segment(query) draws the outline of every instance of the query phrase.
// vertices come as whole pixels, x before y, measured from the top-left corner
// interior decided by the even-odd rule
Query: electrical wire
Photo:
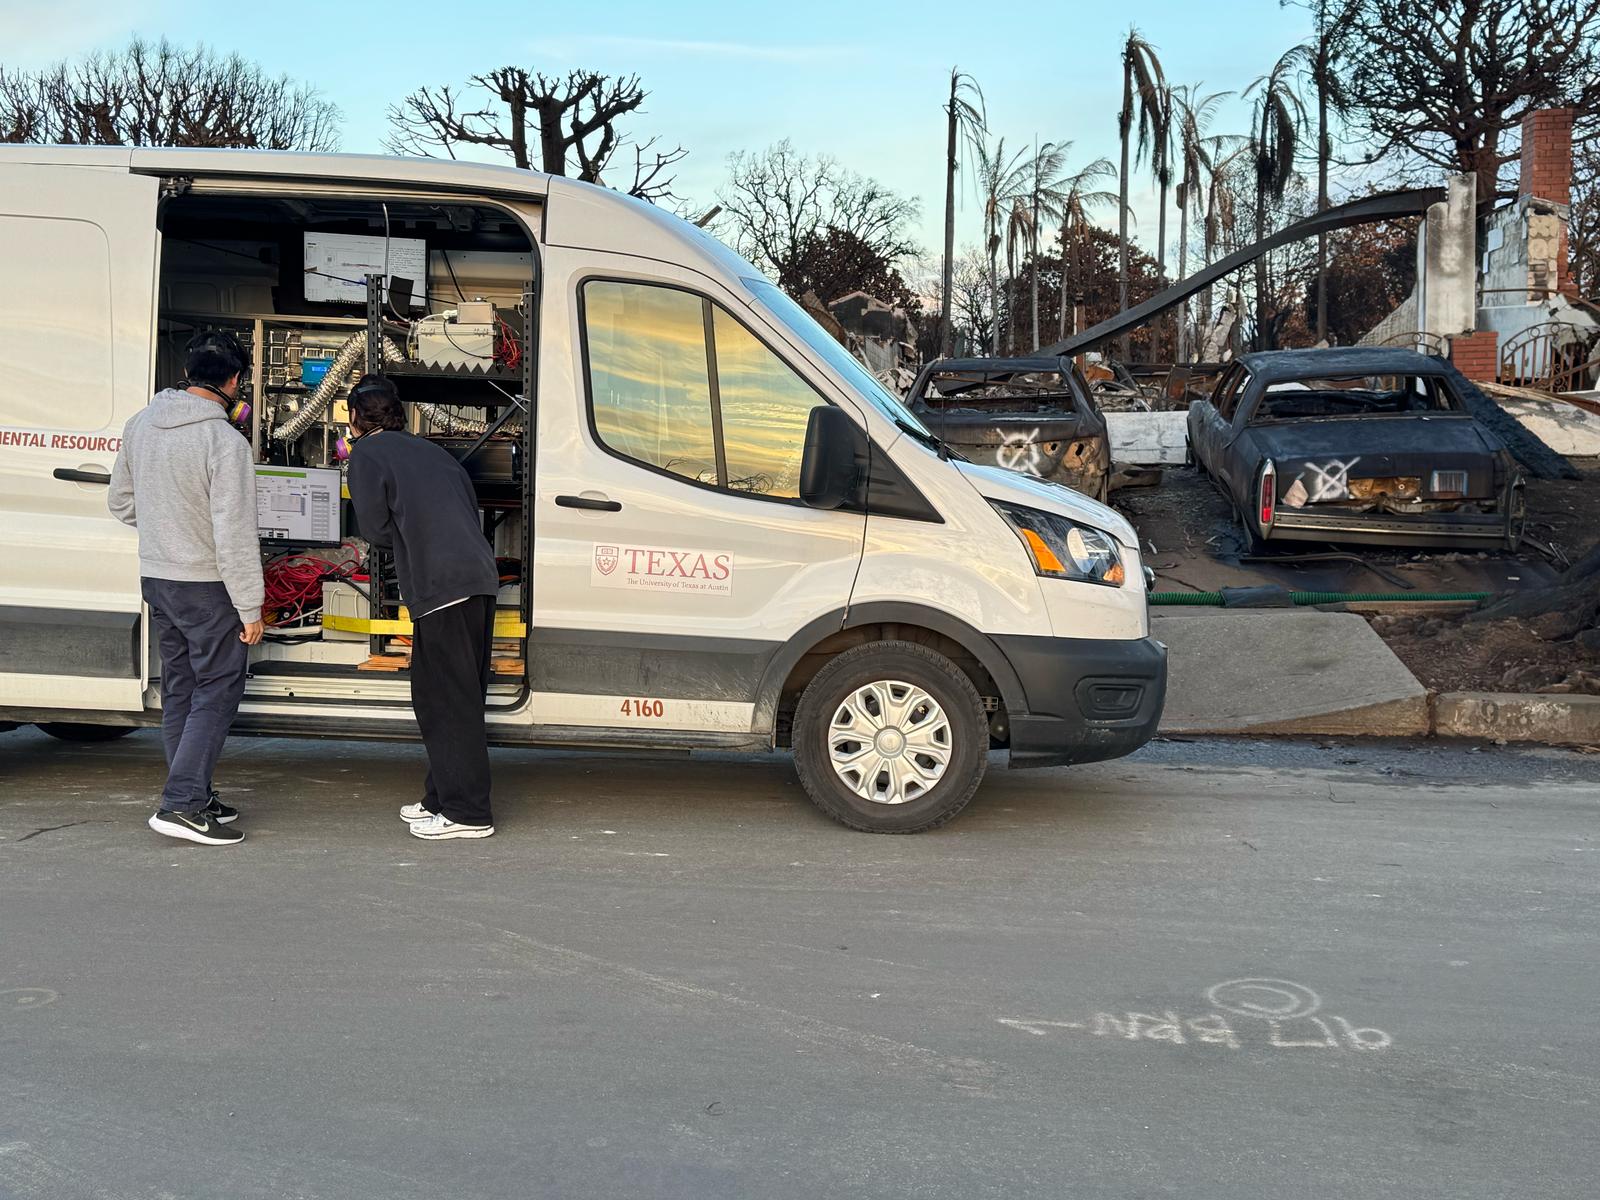
[[[465,303],[466,299],[455,273],[446,250],[441,247],[438,251],[449,273],[452,283],[458,294],[459,301]]]
[[[270,560],[263,566],[265,590],[264,610],[273,613],[267,624],[276,629],[288,630],[309,617],[322,611],[322,586],[325,581],[342,581],[359,570],[363,559],[355,543],[347,541],[338,550],[342,557],[337,559],[306,553],[289,553]]]

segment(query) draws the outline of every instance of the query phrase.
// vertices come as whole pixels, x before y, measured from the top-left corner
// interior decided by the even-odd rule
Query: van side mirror
[[[842,409],[824,404],[812,409],[809,415],[799,481],[800,499],[810,507],[827,510],[837,509],[851,502],[861,506],[868,457],[866,435]]]

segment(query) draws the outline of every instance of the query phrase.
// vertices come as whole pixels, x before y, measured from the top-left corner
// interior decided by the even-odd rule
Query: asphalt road
[[[1570,1197],[1595,1194],[1600,1116],[1600,758],[1543,752],[1263,743],[1159,742],[1132,760],[1071,770],[993,775],[971,809],[946,830],[902,839],[848,833],[809,808],[785,760],[662,762],[496,751],[499,837],[431,846],[409,838],[394,809],[414,798],[422,760],[416,748],[274,740],[234,742],[217,781],[245,811],[246,843],[223,850],[170,842],[143,827],[160,751],[152,734],[85,749],[21,731],[0,735],[0,1198],[221,1198],[836,1197]]]

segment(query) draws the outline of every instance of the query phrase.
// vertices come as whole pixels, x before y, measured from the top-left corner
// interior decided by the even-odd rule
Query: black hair
[[[348,399],[352,417],[356,419],[364,431],[376,429],[403,430],[407,425],[406,415],[395,384],[386,376],[379,374],[367,374],[362,376],[350,393]]]
[[[188,383],[207,385],[220,388],[237,375],[241,375],[250,369],[250,356],[233,334],[223,330],[205,330],[196,334],[186,346],[185,376]]]

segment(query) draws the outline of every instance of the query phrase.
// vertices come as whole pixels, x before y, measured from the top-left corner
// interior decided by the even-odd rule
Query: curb
[[[1246,737],[1263,736],[1282,737],[1329,736],[1352,737],[1425,737],[1433,732],[1427,696],[1420,693],[1414,697],[1393,700],[1287,719],[1244,722],[1233,721],[1221,726],[1194,719],[1161,722],[1158,734]]]
[[[1531,742],[1559,746],[1600,746],[1600,696],[1550,694],[1461,692],[1437,694],[1433,708],[1433,733],[1437,736],[1501,742]]]
[[[1281,721],[1218,726],[1192,720],[1161,724],[1156,736],[1279,737],[1334,737],[1409,738],[1430,736],[1498,743],[1514,742],[1565,747],[1600,747],[1600,696],[1529,693],[1445,693],[1387,702]]]

